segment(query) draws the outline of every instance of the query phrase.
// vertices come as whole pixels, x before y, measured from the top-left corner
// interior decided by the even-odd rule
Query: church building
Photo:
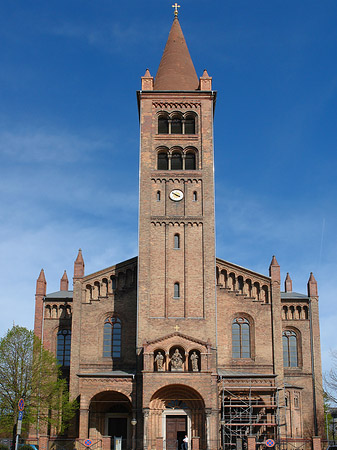
[[[79,399],[79,412],[68,432],[68,437],[95,449],[136,450],[196,450],[239,449],[291,442],[294,448],[303,448],[314,437],[314,448],[320,448],[316,441],[323,432],[323,402],[317,284],[312,273],[309,278],[306,293],[293,292],[289,273],[281,286],[280,267],[275,256],[271,258],[268,276],[216,257],[215,250],[213,121],[217,93],[213,90],[212,79],[205,70],[198,79],[179,21],[176,7],[175,16],[156,76],[147,71],[141,79],[141,90],[137,92],[140,124],[139,256],[86,275],[81,249],[74,263],[73,290],[69,289],[67,274],[62,275],[59,292],[47,293],[43,269],[37,281],[35,315],[35,332],[43,341],[44,346],[55,353],[61,365],[63,375],[68,379],[71,398]],[[52,428],[48,439],[55,438]]]

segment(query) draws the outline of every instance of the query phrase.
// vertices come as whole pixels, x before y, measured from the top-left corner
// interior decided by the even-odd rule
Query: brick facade
[[[65,358],[63,373],[69,378],[71,398],[79,398],[79,416],[69,431],[70,437],[96,440],[113,445],[113,436],[122,436],[122,449],[172,449],[181,445],[185,433],[192,449],[213,449],[240,444],[242,438],[251,448],[269,438],[302,438],[322,435],[323,411],[317,285],[312,274],[309,279],[307,295],[294,293],[288,274],[285,292],[281,292],[280,268],[274,256],[270,265],[268,277],[215,257],[214,212],[213,119],[216,95],[212,88],[212,79],[205,70],[196,87],[193,65],[177,18],[175,18],[160,66],[160,77],[155,81],[148,70],[142,78],[142,90],[138,92],[140,119],[140,181],[139,256],[89,275],[84,275],[84,261],[80,250],[74,265],[73,291],[69,291],[67,274],[63,274],[60,291],[47,295],[43,271],[38,278],[36,294],[35,333],[42,336],[46,347]],[[59,334],[63,330],[71,334],[71,363],[66,362],[67,340]],[[174,90],[172,83],[169,73],[174,73]]]

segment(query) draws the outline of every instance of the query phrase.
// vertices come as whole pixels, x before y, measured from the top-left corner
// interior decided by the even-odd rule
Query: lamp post
[[[136,449],[135,442],[136,429],[137,421],[135,417],[134,416],[131,420],[132,430],[132,450],[134,450]]]

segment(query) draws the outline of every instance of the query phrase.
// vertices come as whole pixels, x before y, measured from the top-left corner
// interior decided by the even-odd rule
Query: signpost
[[[19,402],[18,403],[18,407],[19,411],[17,424],[16,439],[15,446],[15,450],[18,450],[19,437],[21,433],[22,423],[24,408],[25,403],[23,398],[20,398]]]
[[[266,442],[266,446],[269,447],[274,447],[275,443],[276,442],[272,439],[268,439]]]

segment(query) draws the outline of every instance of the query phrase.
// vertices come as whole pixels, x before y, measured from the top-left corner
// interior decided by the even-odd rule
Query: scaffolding
[[[224,377],[222,377],[221,402],[221,437],[223,449],[242,449],[245,445],[248,436],[254,435],[256,439],[256,444],[262,444],[268,439],[277,439],[279,435],[280,419],[278,389],[273,386],[252,386],[252,379],[247,380],[247,385],[241,386],[226,387]]]

